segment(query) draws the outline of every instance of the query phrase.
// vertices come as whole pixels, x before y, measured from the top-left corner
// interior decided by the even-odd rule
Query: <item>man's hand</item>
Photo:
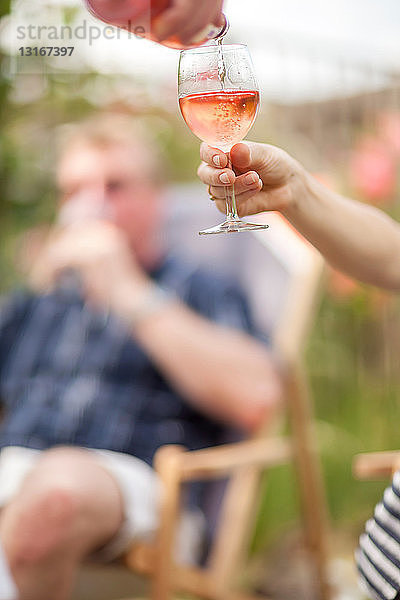
[[[231,151],[231,158],[233,171],[227,168],[228,161],[225,153],[204,143],[201,145],[200,154],[202,162],[198,170],[198,175],[203,182],[210,187],[211,194],[216,199],[216,203],[221,212],[225,212],[225,187],[234,183],[239,216],[249,215],[269,210],[278,210],[283,211],[295,202],[297,187],[301,178],[302,168],[298,162],[283,150],[270,145],[252,142],[244,142],[234,145]]]
[[[41,292],[52,290],[64,272],[72,271],[77,273],[82,285],[86,300],[98,306],[109,308],[122,316],[146,291],[150,281],[135,260],[125,238],[117,228],[107,221],[86,221],[86,222],[56,229],[50,234],[30,273],[30,282],[35,289]]]
[[[169,8],[164,11],[157,19],[154,28],[154,34],[157,41],[162,41],[172,37],[176,37],[184,44],[189,44],[198,37],[205,28],[210,24],[222,27],[224,22],[222,15],[222,10],[223,0],[171,0]]]
[[[152,39],[161,42],[171,37],[178,38],[184,45],[188,45],[198,39],[202,39],[202,32],[211,24],[221,28],[224,24],[224,19],[222,15],[223,0],[158,0],[152,8],[157,16],[157,9],[161,11],[151,26]],[[144,25],[146,21],[145,17],[149,15],[150,0],[87,0],[88,5],[96,16],[109,23],[127,28],[127,24],[134,27]]]

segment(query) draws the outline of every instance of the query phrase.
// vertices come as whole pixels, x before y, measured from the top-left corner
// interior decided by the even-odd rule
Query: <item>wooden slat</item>
[[[400,467],[400,451],[382,451],[384,452],[364,453],[356,455],[353,460],[353,473],[356,478],[361,479],[386,479],[390,477],[393,472]]]
[[[242,467],[251,466],[269,467],[287,462],[292,454],[292,448],[288,440],[280,438],[273,438],[269,439],[257,439],[225,445],[207,449],[185,453],[182,457],[181,470],[181,481],[223,477]]]
[[[294,463],[296,468],[300,493],[303,523],[307,546],[314,560],[319,588],[319,600],[328,600],[331,596],[331,590],[328,583],[326,570],[328,551],[327,543],[328,535],[328,523],[327,506],[320,464],[317,454],[315,435],[312,428],[313,418],[309,387],[304,368],[301,363],[293,363],[290,370],[287,374],[287,394],[292,437],[294,448]]]
[[[171,562],[170,567],[169,577],[172,582],[172,587],[174,592],[184,592],[197,595],[203,598],[213,600],[216,598],[215,587],[211,573],[207,568],[185,567]],[[155,548],[142,546],[137,554],[132,550],[126,559],[126,564],[135,571],[147,576],[155,574],[157,564],[154,559],[155,555]]]
[[[260,479],[261,469],[255,465],[242,467],[231,479],[228,484],[217,534],[210,558],[210,566],[216,586],[217,598],[224,597],[224,592],[230,599],[230,594],[236,589],[238,576],[246,554],[250,537],[253,527],[258,505],[255,501]]]
[[[159,451],[155,460],[155,466],[163,485],[163,490],[161,506],[160,524],[156,538],[156,556],[151,595],[152,600],[169,600],[174,587],[173,566],[173,557],[180,505],[180,486],[179,469],[181,456],[185,453],[182,448],[175,446],[166,446]]]

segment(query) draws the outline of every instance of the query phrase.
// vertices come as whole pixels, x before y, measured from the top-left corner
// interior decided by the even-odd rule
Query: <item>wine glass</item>
[[[226,153],[228,160],[228,168],[232,168],[230,153],[231,147],[245,137],[255,120],[259,104],[259,92],[248,48],[242,44],[227,45],[219,44],[184,50],[180,54],[178,73],[178,91],[180,110],[187,125],[196,136],[211,146],[216,147]],[[213,234],[265,229],[269,225],[249,223],[241,220],[237,213],[234,185],[225,187],[226,213],[226,220],[219,225],[199,232],[201,234]]]

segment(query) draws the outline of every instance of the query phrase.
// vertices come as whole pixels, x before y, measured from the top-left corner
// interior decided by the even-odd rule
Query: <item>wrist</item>
[[[298,214],[310,200],[315,193],[314,184],[317,183],[310,173],[299,163],[295,160],[295,165],[288,183],[289,189],[289,200],[285,208],[281,211],[284,216],[290,220]]]
[[[149,280],[138,287],[127,287],[124,293],[124,297],[117,312],[130,328],[134,328],[156,316],[176,300],[176,297],[174,293]]]

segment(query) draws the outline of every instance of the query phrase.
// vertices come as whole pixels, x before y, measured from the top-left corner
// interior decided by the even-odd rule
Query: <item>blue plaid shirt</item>
[[[0,446],[19,445],[41,449],[61,444],[107,449],[132,454],[151,464],[155,451],[163,444],[179,444],[195,449],[220,443],[225,435],[225,428],[197,411],[176,392],[120,321],[111,315],[89,310],[76,288],[62,286],[52,294],[41,296],[19,293],[8,299],[0,313],[0,395],[5,409],[0,431]],[[158,283],[172,290],[193,310],[216,323],[256,334],[245,297],[235,283],[169,257],[152,276]]]

